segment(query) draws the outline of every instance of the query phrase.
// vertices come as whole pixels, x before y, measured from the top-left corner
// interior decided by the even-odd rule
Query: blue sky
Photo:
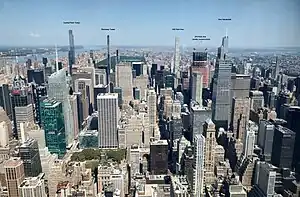
[[[101,32],[101,27],[113,27],[117,30],[111,33],[111,39],[112,45],[174,45],[174,35],[180,36],[181,42],[184,46],[199,44],[192,40],[193,35],[205,35],[212,40],[200,43],[205,46],[219,46],[227,26],[230,39],[228,44],[232,47],[266,47],[289,46],[300,46],[300,0],[175,0],[0,0],[0,45],[41,45],[68,44],[68,29],[73,28],[75,39],[75,44],[86,45],[104,45],[106,32]],[[80,21],[81,25],[73,26],[65,26],[62,22],[67,20]],[[224,23],[216,19],[221,18],[232,18],[231,22]],[[185,28],[184,32],[172,32],[173,27]]]

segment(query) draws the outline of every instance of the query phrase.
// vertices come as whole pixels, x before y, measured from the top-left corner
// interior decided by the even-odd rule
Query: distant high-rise
[[[41,104],[41,115],[42,125],[45,132],[46,144],[46,145],[51,153],[59,154],[58,155],[59,157],[63,157],[66,152],[66,137],[65,130],[64,115],[62,103],[54,100],[50,100],[46,99]]]
[[[27,82],[29,83],[34,82],[35,84],[42,85],[44,83],[45,83],[44,75],[44,71],[40,69],[31,69],[27,70],[27,77],[28,81]]]
[[[250,105],[251,109],[253,109],[255,111],[264,107],[264,101],[263,92],[259,91],[250,91],[250,95],[251,101]]]
[[[121,87],[123,92],[123,101],[128,104],[133,98],[133,86],[132,73],[132,69],[130,64],[120,64],[116,66],[116,87]]]
[[[24,171],[24,167],[23,162],[21,159],[22,158],[17,158],[13,157],[6,161],[5,162],[4,164],[5,174],[7,185],[9,197],[21,197],[18,187],[23,181],[25,177]]]
[[[118,94],[116,93],[108,93],[106,94],[101,94],[97,96],[98,114],[98,122],[99,128],[98,126],[99,136],[99,147],[102,148],[118,148],[118,123],[120,116],[119,108],[118,103]]]
[[[202,75],[202,78],[203,88],[208,88],[209,86],[210,74],[210,70],[208,58],[207,56],[208,56],[207,52],[193,52],[193,60],[192,64],[190,68],[190,72],[192,76],[193,73],[198,73]]]
[[[75,92],[81,92],[82,94],[82,98],[81,96],[83,107],[83,116],[85,120],[88,117],[89,113],[88,114],[89,105],[91,102],[92,98],[91,91],[93,91],[93,87],[92,80],[90,79],[83,78],[79,78],[74,81],[75,85]]]
[[[12,120],[13,116],[11,99],[10,95],[9,86],[8,84],[0,84],[0,105],[5,111],[8,117]]]
[[[109,84],[110,82],[110,78],[111,64],[110,49],[110,37],[111,36],[107,35],[107,64],[106,79],[107,80],[106,84]]]
[[[227,60],[226,56],[228,52],[228,36],[224,36],[222,40],[222,45],[218,49],[218,53],[215,71],[214,74],[213,84],[212,107],[213,112],[212,113],[213,122],[215,123],[217,128],[223,127],[223,128],[227,129],[228,127],[228,122],[230,118],[230,105],[231,101],[230,97],[231,83],[231,62]]]
[[[179,47],[180,43],[179,43],[180,41],[179,37],[175,37],[175,48],[174,63],[174,68],[172,70],[172,74],[173,72],[176,76],[179,71],[180,73],[180,45]]]
[[[168,144],[167,140],[158,140],[160,141],[155,141],[151,142],[150,147],[150,170],[151,174],[158,175],[167,174],[168,170]]]
[[[150,136],[148,137],[154,137],[155,129],[156,129],[157,115],[157,102],[156,93],[153,88],[148,90],[147,100],[148,108],[149,124],[149,128]]]
[[[190,86],[191,84],[191,94],[192,100],[196,101],[201,107],[202,105],[202,94],[203,80],[203,76],[201,74],[197,73],[192,73],[191,81]]]
[[[23,161],[25,177],[33,177],[37,176],[41,173],[42,173],[41,159],[40,159],[38,143],[35,139],[27,139],[19,148],[19,155]]]
[[[68,56],[69,60],[69,73],[72,77],[72,68],[73,64],[77,63],[76,62],[75,57],[76,59],[75,55],[75,51],[74,38],[73,31],[71,30],[69,30],[69,56],[68,54],[69,58]]]

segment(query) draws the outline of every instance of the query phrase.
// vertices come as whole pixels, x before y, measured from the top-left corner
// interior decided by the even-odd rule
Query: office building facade
[[[99,147],[102,148],[118,148],[118,123],[120,116],[120,114],[118,102],[118,94],[116,93],[108,93],[106,94],[101,94],[97,96],[98,114],[98,119],[99,143]]]
[[[66,137],[64,123],[63,107],[61,103],[57,101],[53,100],[47,100],[49,99],[45,100],[41,103],[41,115],[42,125],[45,132],[46,144],[46,145],[51,153],[59,154],[58,155],[59,157],[63,157],[66,152]]]
[[[41,159],[40,159],[38,142],[34,139],[27,139],[19,148],[19,155],[20,157],[23,161],[25,177],[33,177],[37,176],[41,173],[42,173]]]

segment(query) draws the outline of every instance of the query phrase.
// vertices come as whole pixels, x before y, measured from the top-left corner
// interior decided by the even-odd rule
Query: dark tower
[[[38,142],[36,140],[32,139],[29,139],[23,143],[19,148],[19,155],[23,161],[25,177],[33,177],[38,176],[41,172],[42,174],[42,169],[40,157],[39,152]]]

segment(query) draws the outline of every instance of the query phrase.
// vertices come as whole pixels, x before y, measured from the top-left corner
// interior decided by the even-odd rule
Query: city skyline
[[[235,0],[231,0],[224,2],[218,2],[214,0],[209,2],[192,0],[184,1],[180,0],[152,1],[143,2],[135,0],[106,2],[92,0],[84,1],[75,1],[66,0],[62,3],[56,0],[52,1],[42,2],[35,0],[29,0],[25,2],[18,0],[11,1],[0,0],[0,21],[4,30],[0,38],[1,45],[10,46],[31,46],[52,45],[56,43],[60,45],[68,45],[68,30],[73,29],[75,40],[75,45],[105,45],[107,32],[102,32],[100,28],[113,28],[117,30],[110,33],[112,45],[125,46],[174,46],[174,36],[179,36],[181,45],[186,46],[199,45],[191,40],[194,35],[205,35],[212,40],[205,41],[201,45],[215,47],[220,45],[220,38],[224,35],[227,28],[231,47],[247,47],[251,48],[274,47],[293,47],[300,46],[300,15],[298,11],[300,7],[300,2],[296,0],[287,1],[279,0],[273,1],[269,0],[261,1],[242,2]],[[80,25],[64,25],[62,21],[79,21]],[[174,32],[171,28],[184,28],[184,32]],[[219,21],[218,18],[231,18],[231,21]]]

